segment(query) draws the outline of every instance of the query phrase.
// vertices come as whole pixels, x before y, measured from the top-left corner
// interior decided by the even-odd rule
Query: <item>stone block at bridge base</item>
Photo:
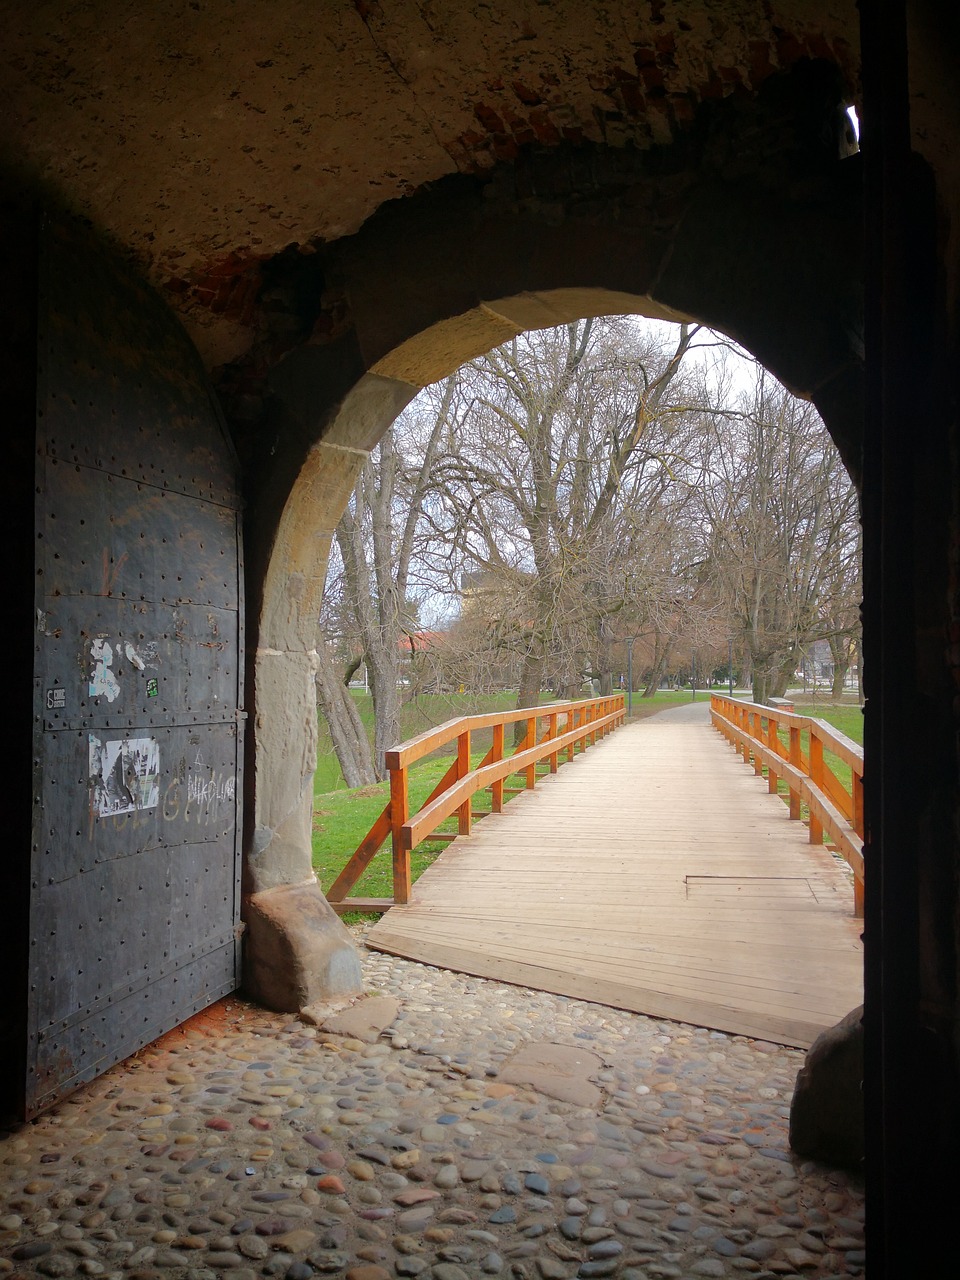
[[[860,1005],[838,1023],[820,1034],[807,1052],[805,1063],[798,1074],[791,1107],[789,1137],[791,1147],[797,1154],[829,1164],[862,1171],[864,1155],[863,1056],[863,1009]]]
[[[359,956],[351,938],[315,882],[272,888],[250,896],[245,900],[244,990],[252,1000],[278,1012],[296,1012],[311,1004],[356,996],[363,988]]]

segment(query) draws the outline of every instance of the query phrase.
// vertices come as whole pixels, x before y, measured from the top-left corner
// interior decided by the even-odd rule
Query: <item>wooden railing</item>
[[[854,914],[863,916],[864,868],[863,752],[860,746],[824,721],[771,707],[713,694],[711,700],[711,716],[714,725],[733,745],[759,776],[766,767],[769,792],[776,793],[781,778],[787,783],[790,819],[800,820],[802,803],[807,804],[810,843],[821,844],[825,833],[854,873]],[[848,791],[823,756],[827,750],[851,768],[851,784]],[[803,751],[802,732],[808,733],[808,749]],[[780,730],[784,730],[788,740],[784,743]]]
[[[433,834],[442,822],[456,813],[458,835],[469,835],[474,817],[485,816],[473,809],[473,796],[482,789],[490,789],[490,813],[502,812],[504,796],[535,787],[537,764],[546,760],[550,773],[557,771],[562,753],[571,761],[578,749],[585,749],[623,723],[625,715],[623,694],[574,702],[558,702],[514,711],[459,717],[426,732],[384,753],[390,784],[390,800],[325,896],[339,913],[351,910],[381,912],[411,899],[411,851]],[[408,779],[410,766],[438,749],[456,742],[456,757],[418,812],[409,814]],[[346,896],[388,838],[393,848],[393,898],[350,898]],[[492,744],[480,764],[471,769],[471,734],[481,730],[492,730]],[[511,755],[505,755],[505,727],[525,722],[524,736]],[[515,773],[523,776],[524,787],[507,788],[504,780]],[[457,836],[447,832],[433,839],[453,839]]]

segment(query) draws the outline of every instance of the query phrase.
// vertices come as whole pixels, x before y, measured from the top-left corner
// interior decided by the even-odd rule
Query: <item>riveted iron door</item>
[[[238,986],[242,634],[240,527],[235,460],[197,353],[164,302],[77,223],[57,221],[41,232],[38,362],[34,803],[30,924],[30,1002],[25,1113],[33,1114]]]

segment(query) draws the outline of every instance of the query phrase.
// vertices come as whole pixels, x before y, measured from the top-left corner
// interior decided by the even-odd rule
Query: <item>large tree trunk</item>
[[[761,633],[754,631],[747,636],[752,662],[752,701],[759,704],[767,704],[770,697],[775,695],[775,683],[778,676],[780,666],[776,654],[762,649]]]
[[[544,657],[542,653],[537,651],[531,651],[525,656],[521,673],[517,702],[518,709],[539,705],[544,663]]]
[[[753,675],[752,696],[752,701],[757,704],[766,705],[771,693],[771,685],[768,671],[755,666]]]
[[[835,663],[833,669],[831,689],[831,700],[836,701],[842,698],[847,673],[848,665]]]
[[[775,657],[754,655],[753,669],[752,699],[755,703],[767,705],[771,697],[777,696],[778,683],[781,677],[781,668]]]
[[[851,659],[850,641],[847,636],[831,636],[829,642],[833,666],[831,696],[834,701],[838,700],[842,697],[847,674],[849,670]]]
[[[782,662],[772,681],[771,696],[778,697],[784,697],[788,686],[795,675],[796,665],[796,654],[792,651]]]
[[[643,692],[643,697],[651,697],[658,691],[668,661],[672,646],[672,638],[656,635],[655,642],[654,665],[647,679]]]
[[[741,661],[737,683],[740,688],[751,688],[753,680],[753,660],[751,654],[745,653]]]
[[[337,674],[325,641],[321,638],[318,647],[318,664],[316,678],[318,699],[329,728],[333,744],[347,788],[371,785],[376,779],[369,741],[352,695]]]
[[[542,652],[538,645],[527,652],[523,662],[517,700],[517,709],[539,706],[545,660]],[[526,721],[516,721],[514,732],[514,742],[517,746],[526,733]]]

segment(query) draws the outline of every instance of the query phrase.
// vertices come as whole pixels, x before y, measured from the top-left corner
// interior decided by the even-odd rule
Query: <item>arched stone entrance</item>
[[[314,644],[329,543],[364,457],[402,407],[423,387],[519,332],[590,315],[636,313],[664,319],[692,318],[723,330],[751,350],[792,390],[815,401],[854,476],[858,476],[862,407],[861,263],[855,248],[860,215],[858,158],[842,159],[847,142],[835,129],[819,151],[794,153],[792,167],[778,154],[757,158],[751,173],[732,183],[701,167],[699,154],[665,172],[645,154],[591,147],[532,151],[484,181],[455,179],[382,209],[357,235],[321,249],[306,269],[325,286],[314,315],[311,340],[273,365],[257,389],[257,411],[237,423],[237,435],[254,469],[265,445],[270,448],[270,480],[259,487],[246,537],[259,630],[253,642],[253,830],[248,837],[245,870],[248,986],[255,995],[276,1007],[293,1009],[320,995],[340,993],[353,979],[351,952],[338,920],[321,896],[311,870],[310,823],[315,745]],[[240,365],[227,372],[223,389],[251,400],[249,370]],[[844,104],[837,93],[824,118],[835,121]]]

